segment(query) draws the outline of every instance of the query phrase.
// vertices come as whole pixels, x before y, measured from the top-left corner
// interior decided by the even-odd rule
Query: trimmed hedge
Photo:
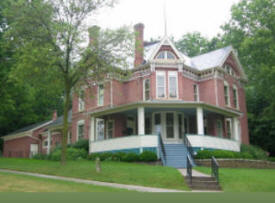
[[[81,139],[83,140],[80,140],[73,144],[68,145],[68,147],[79,149],[84,149],[88,154],[89,150],[89,141],[87,140]]]
[[[211,159],[212,155],[213,156],[216,158],[227,158],[236,159],[240,158],[247,159],[253,159],[253,156],[250,154],[246,152],[237,152],[221,150],[215,150],[211,151],[209,150],[206,150],[202,151],[198,151],[196,156],[194,157],[197,159]]]
[[[94,160],[98,157],[99,157],[101,161],[113,161],[132,162],[152,162],[157,161],[157,156],[155,152],[149,151],[144,151],[144,152],[140,154],[132,153],[119,152],[111,153],[112,152],[98,153],[90,154],[88,157],[89,160]]]
[[[241,147],[241,152],[244,153],[248,153],[253,156],[254,159],[263,160],[267,160],[268,158],[267,153],[259,147],[251,145],[246,145],[242,144]]]

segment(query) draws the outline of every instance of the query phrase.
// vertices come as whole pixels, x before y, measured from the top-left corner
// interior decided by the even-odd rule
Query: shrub
[[[127,153],[126,155],[122,157],[121,161],[128,162],[136,162],[140,160],[139,157],[139,155],[135,153]]]
[[[254,159],[265,160],[266,160],[268,156],[267,155],[265,151],[260,148],[256,146],[250,145],[246,145],[242,144],[241,147],[241,152],[249,153],[249,154],[253,156]]]
[[[66,159],[69,160],[86,159],[87,157],[87,153],[84,149],[68,148],[67,147]],[[58,150],[54,150],[49,156],[49,159],[55,161],[60,161],[61,159],[61,149],[56,149]]]
[[[268,160],[274,162],[275,162],[275,157],[268,157]]]
[[[71,147],[69,148],[84,149],[87,153],[89,150],[89,141],[87,140],[82,140],[84,139],[80,140],[73,144],[69,145]]]
[[[157,156],[155,152],[149,151],[145,151],[141,153],[139,157],[140,161],[146,162],[150,162],[157,161]]]
[[[223,158],[240,159],[238,158],[245,159],[253,159],[253,156],[250,154],[246,152],[241,152],[243,153],[230,151],[220,150],[214,150],[212,151],[208,150],[204,150],[202,151],[198,151],[198,152],[195,158],[198,159],[211,159],[212,155],[213,156],[216,158]]]

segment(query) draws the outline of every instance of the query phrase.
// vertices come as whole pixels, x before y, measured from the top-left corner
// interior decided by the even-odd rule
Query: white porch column
[[[144,107],[138,107],[138,135],[144,135],[145,133],[145,118]]]
[[[197,117],[197,134],[200,135],[204,135],[204,128],[203,113],[203,108],[201,107],[197,107],[196,111]]]
[[[236,117],[234,117],[233,120],[233,136],[236,141],[240,141],[239,128],[239,119]]]
[[[95,140],[95,117],[91,117],[90,129],[89,144],[89,151],[91,154],[91,142],[94,142]]]
[[[49,155],[51,151],[51,132],[52,131],[48,130],[48,134],[47,141],[48,142],[47,149],[47,154]]]

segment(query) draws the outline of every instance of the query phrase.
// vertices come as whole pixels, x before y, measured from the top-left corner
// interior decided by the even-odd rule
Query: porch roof
[[[142,106],[146,108],[176,108],[191,108],[202,107],[206,110],[211,111],[232,117],[237,116],[241,116],[242,114],[241,112],[233,109],[224,108],[222,107],[218,107],[214,105],[208,104],[204,102],[190,102],[178,100],[151,100],[149,101],[142,101],[116,106],[111,107],[109,106],[103,109],[97,110],[92,110],[88,112],[87,113],[87,114],[95,116],[100,116],[117,113],[137,108],[140,106]]]

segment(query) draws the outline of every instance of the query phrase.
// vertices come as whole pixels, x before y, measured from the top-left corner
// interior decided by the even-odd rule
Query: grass
[[[96,186],[78,183],[64,181],[39,178],[35,177],[21,175],[6,173],[2,173],[1,171],[0,176],[0,192],[115,192],[122,191],[124,192],[129,190],[127,190],[119,189],[115,188],[99,186]]]
[[[19,159],[5,158],[0,158],[0,168],[5,169],[9,169],[21,171],[25,171],[44,174],[78,178],[92,180],[107,182],[127,184],[173,189],[189,190],[189,189],[184,182],[184,179],[180,173],[176,169],[168,167],[156,166],[152,166],[143,164],[139,164],[118,162],[111,162],[107,161],[101,163],[102,169],[101,173],[97,173],[95,169],[95,163],[92,161],[83,160],[73,161],[68,161],[66,165],[62,166],[59,162],[42,160]]]
[[[258,169],[238,168],[219,168],[220,183],[222,187],[225,192],[275,192],[275,170],[273,169]],[[196,167],[195,169],[202,172],[209,174],[211,173],[211,169],[206,167]]]

